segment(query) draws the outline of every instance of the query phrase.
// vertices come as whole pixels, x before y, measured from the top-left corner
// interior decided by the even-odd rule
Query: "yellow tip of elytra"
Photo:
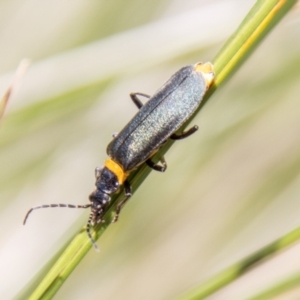
[[[194,70],[201,73],[203,76],[205,80],[207,88],[211,85],[214,79],[215,75],[214,71],[214,67],[212,63],[208,62],[204,63],[204,64],[200,62],[194,65]]]

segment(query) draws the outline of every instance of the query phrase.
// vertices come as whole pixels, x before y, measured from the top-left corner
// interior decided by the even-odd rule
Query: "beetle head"
[[[111,199],[110,196],[98,189],[97,189],[89,195],[89,199],[91,203],[91,219],[92,217],[91,223],[94,225],[98,223],[102,222],[102,218],[105,211],[105,209],[108,205]]]

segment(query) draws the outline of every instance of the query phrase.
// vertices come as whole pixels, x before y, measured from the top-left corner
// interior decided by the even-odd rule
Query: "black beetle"
[[[164,157],[160,158],[161,165],[155,163],[150,159],[159,149],[164,143],[169,138],[176,140],[185,138],[198,130],[197,125],[180,134],[175,133],[195,111],[199,106],[206,92],[214,79],[213,65],[208,62],[203,64],[199,63],[181,68],[151,97],[142,93],[131,93],[130,97],[139,109],[138,113],[134,117],[124,128],[121,132],[117,134],[107,148],[108,157],[103,168],[96,168],[95,172],[96,180],[96,189],[89,197],[90,203],[85,205],[59,204],[42,205],[31,208],[26,215],[23,224],[25,224],[30,213],[35,209],[53,207],[86,208],[91,207],[91,212],[87,223],[86,230],[89,237],[96,250],[99,250],[90,232],[90,226],[103,222],[103,217],[110,202],[112,194],[116,193],[124,184],[125,198],[116,206],[116,213],[112,222],[117,222],[121,209],[131,196],[132,192],[130,184],[127,180],[128,175],[141,164],[146,162],[148,166],[163,173],[167,167]],[[138,97],[139,95],[150,99],[144,106]]]

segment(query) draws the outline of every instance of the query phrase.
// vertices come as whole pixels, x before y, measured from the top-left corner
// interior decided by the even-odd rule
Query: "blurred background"
[[[34,212],[25,227],[21,225],[28,208],[41,204],[58,203],[88,204],[88,195],[94,188],[94,167],[102,165],[106,157],[106,148],[113,132],[118,132],[138,111],[128,96],[131,91],[152,94],[176,71],[183,66],[200,61],[211,61],[245,16],[256,1],[221,0],[209,1],[192,0],[114,1],[77,0],[69,1],[1,0],[0,5],[0,91],[2,96],[13,77],[14,71],[23,58],[31,59],[31,65],[10,102],[0,127],[0,245],[0,299],[20,299],[21,293],[30,288],[52,258],[86,223],[89,211],[62,209],[47,209]],[[168,170],[163,174],[153,171],[122,212],[119,222],[111,226],[99,240],[100,254],[91,250],[60,290],[54,299],[172,299],[261,247],[300,225],[300,83],[300,9],[297,5],[272,32],[234,76],[214,94],[191,125],[197,124],[200,130],[188,139],[176,143],[167,154]],[[209,298],[214,299],[245,299],[300,271],[300,245],[296,245]],[[300,289],[295,289],[279,299],[295,299],[300,297]]]

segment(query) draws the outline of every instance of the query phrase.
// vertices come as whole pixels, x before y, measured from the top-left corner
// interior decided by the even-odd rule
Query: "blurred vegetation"
[[[102,164],[106,156],[105,148],[111,138],[111,134],[124,126],[137,110],[127,97],[132,90],[151,94],[175,71],[183,65],[212,59],[218,50],[240,23],[255,1],[226,1],[177,1],[78,1],[72,2],[0,1],[1,28],[0,87],[3,94],[19,61],[27,56],[33,62],[22,83],[19,92],[11,99],[0,128],[0,202],[3,233],[1,237],[1,281],[7,283],[0,290],[1,299],[12,299],[25,287],[70,237],[78,231],[86,221],[88,212],[68,210],[47,210],[34,213],[24,229],[21,224],[27,209],[41,203],[87,203],[87,196],[93,189],[95,166]],[[299,11],[297,6],[264,42],[256,52],[221,91],[216,93],[193,122],[201,128],[195,136],[183,142],[178,142],[167,155],[168,171],[164,174],[153,173],[134,196],[122,214],[119,222],[110,228],[100,241],[101,254],[91,251],[58,293],[60,299],[102,298],[107,299],[171,299],[194,284],[200,282],[299,225],[299,159],[300,147],[299,126],[299,66],[300,62]],[[299,271],[299,247],[295,247],[281,257],[256,270],[209,299],[238,299],[255,294]]]

